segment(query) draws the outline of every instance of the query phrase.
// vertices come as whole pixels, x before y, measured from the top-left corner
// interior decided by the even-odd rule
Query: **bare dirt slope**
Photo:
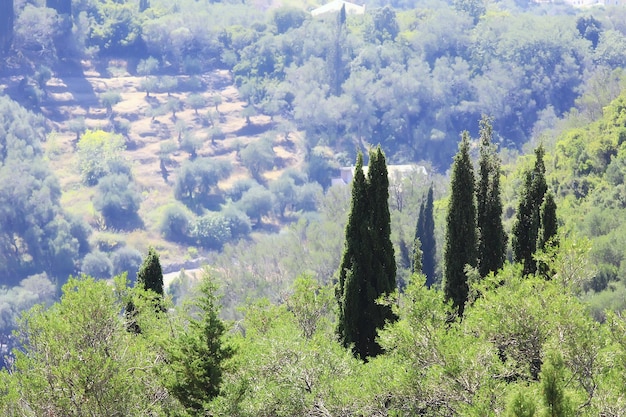
[[[45,145],[51,166],[60,179],[63,191],[63,206],[69,211],[84,218],[98,231],[93,238],[96,245],[130,245],[144,252],[150,244],[159,251],[164,262],[176,262],[196,256],[196,252],[165,241],[157,231],[163,206],[174,201],[173,188],[178,166],[190,156],[182,150],[174,151],[167,166],[170,176],[166,182],[162,176],[159,154],[164,143],[170,141],[178,142],[179,135],[191,135],[203,142],[197,155],[225,159],[233,165],[232,177],[220,183],[220,188],[225,189],[237,178],[248,177],[250,173],[238,163],[237,151],[248,143],[269,134],[272,138],[280,166],[265,174],[268,180],[278,177],[284,168],[302,163],[303,155],[299,147],[284,141],[283,136],[271,132],[275,125],[267,116],[252,116],[249,125],[241,113],[246,104],[240,98],[227,71],[215,71],[201,76],[204,88],[200,93],[208,100],[218,94],[222,98],[217,110],[209,105],[196,111],[186,104],[190,92],[150,93],[149,98],[141,88],[142,78],[126,74],[114,78],[104,76],[87,67],[83,77],[53,77],[47,84],[47,96],[42,102],[41,111],[46,117],[51,132]],[[95,190],[81,184],[75,152],[76,134],[71,132],[71,124],[78,118],[83,118],[87,129],[112,129],[112,120],[127,127],[125,156],[132,164],[132,172],[143,198],[139,213],[144,225],[136,230],[122,232],[108,229],[91,203]],[[123,99],[112,107],[113,114],[109,115],[100,102],[99,96],[108,91],[118,91]],[[224,133],[224,139],[212,142],[208,137],[211,124],[206,121],[212,115],[213,123]],[[172,96],[183,102],[183,108],[174,115],[163,109]],[[180,76],[179,84],[184,83],[189,77]],[[298,137],[297,131],[289,135],[292,140]]]

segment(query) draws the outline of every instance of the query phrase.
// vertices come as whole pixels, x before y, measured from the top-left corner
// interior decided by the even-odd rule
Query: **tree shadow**
[[[70,93],[73,98],[73,103],[83,108],[88,114],[90,107],[99,107],[99,100],[91,84],[86,78],[82,67],[79,62],[70,62],[68,61],[58,67],[57,72],[57,76],[63,83],[66,87],[66,91]]]
[[[251,124],[246,124],[239,129],[233,132],[236,136],[252,136],[262,134],[272,129],[273,127],[273,123],[267,123],[261,124],[249,123]]]

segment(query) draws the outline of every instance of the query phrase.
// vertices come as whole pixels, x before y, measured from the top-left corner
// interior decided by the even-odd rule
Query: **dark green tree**
[[[514,261],[523,264],[523,273],[526,275],[536,273],[536,263],[533,258],[533,255],[536,251],[540,225],[540,212],[547,189],[547,184],[545,179],[544,150],[541,144],[535,151],[536,158],[533,170],[526,172],[521,192],[516,218],[512,231],[512,245]]]
[[[358,154],[353,178],[351,207],[346,232],[345,245],[339,272],[339,280],[336,294],[339,305],[338,333],[344,346],[352,346],[354,355],[363,359],[381,354],[381,348],[375,340],[377,331],[387,322],[396,318],[388,305],[382,305],[375,302],[378,298],[395,290],[396,284],[396,268],[393,247],[390,240],[390,218],[388,206],[388,179],[384,155],[379,147],[376,151],[370,153],[368,180],[364,177],[362,154]]]
[[[331,89],[331,93],[337,96],[341,95],[341,87],[346,78],[346,73],[344,57],[344,46],[346,35],[344,29],[346,22],[346,14],[345,5],[343,5],[337,16],[336,22],[333,35],[333,39],[328,48],[327,59],[327,68],[329,76],[329,84]]]
[[[219,317],[219,299],[216,294],[217,287],[205,269],[199,288],[199,294],[192,303],[193,308],[187,316],[189,320],[181,334],[174,338],[167,348],[168,362],[172,371],[166,384],[172,394],[190,411],[190,415],[203,415],[210,400],[219,394],[224,362],[233,356],[235,350],[223,341],[226,330],[224,323]]]
[[[451,178],[451,193],[448,208],[446,227],[446,236],[444,254],[444,288],[445,298],[452,301],[458,315],[462,317],[469,290],[465,270],[467,265],[474,267],[477,265],[477,247],[478,242],[476,221],[475,184],[474,170],[469,153],[470,142],[469,132],[463,132],[459,150],[454,159]]]
[[[496,153],[495,147],[492,143],[492,124],[490,119],[484,116],[480,122],[480,148],[479,175],[477,191],[477,223],[479,234],[478,257],[478,264],[480,276],[485,277],[491,272],[496,272],[503,266],[506,255],[507,238],[502,221],[502,214],[503,208],[500,193],[500,161]]]
[[[544,201],[541,207],[540,218],[540,230],[537,245],[537,249],[545,249],[546,245],[551,244],[556,244],[555,240],[558,230],[558,225],[556,212],[557,206],[552,193],[548,191],[545,196]]]
[[[422,258],[420,263],[422,268],[421,271],[426,277],[426,285],[429,287],[435,283],[436,249],[436,245],[434,227],[434,220],[433,209],[434,205],[433,196],[433,186],[431,185],[428,192],[426,201],[422,203],[419,214],[416,228],[415,239],[419,239],[422,254]],[[412,272],[420,272],[415,270]]]
[[[163,275],[158,254],[154,248],[150,247],[147,255],[144,259],[142,264],[137,274],[137,284],[146,290],[151,290],[160,296],[164,296],[163,281]]]
[[[0,0],[0,53],[6,54],[10,50],[12,43],[14,27],[14,0]]]

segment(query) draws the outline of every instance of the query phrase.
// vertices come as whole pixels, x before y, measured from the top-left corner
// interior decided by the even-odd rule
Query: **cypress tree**
[[[150,247],[147,255],[144,259],[142,264],[137,274],[137,284],[144,289],[153,291],[162,297],[164,295],[163,282],[163,275],[158,254],[153,247]]]
[[[547,191],[540,212],[540,230],[537,245],[537,249],[544,250],[547,244],[558,245],[558,242],[555,241],[558,231],[558,224],[556,212],[557,206],[552,193]]]
[[[429,288],[435,281],[436,251],[436,244],[434,232],[434,219],[433,210],[434,208],[433,187],[431,183],[427,196],[426,202],[421,204],[416,230],[415,239],[419,239],[422,255],[421,264],[423,273],[426,277],[426,284]]]
[[[532,171],[526,172],[520,196],[519,204],[515,222],[512,231],[513,236],[512,241],[513,254],[515,262],[523,263],[523,275],[534,274],[536,271],[536,263],[533,258],[533,254],[536,252],[539,235],[540,221],[540,213],[544,198],[547,191],[547,184],[545,178],[545,167],[543,159],[544,153],[543,146],[540,145],[535,151],[536,158],[534,167]]]
[[[507,237],[502,222],[502,214],[503,210],[500,193],[500,162],[492,142],[492,127],[490,119],[484,116],[480,122],[480,146],[479,177],[477,191],[477,223],[479,235],[478,256],[479,275],[484,278],[491,272],[496,272],[503,266],[506,254]]]
[[[475,267],[477,263],[477,246],[476,207],[474,191],[475,187],[474,171],[469,154],[469,134],[465,131],[462,135],[462,139],[452,167],[451,186],[451,192],[448,209],[446,228],[446,236],[444,254],[444,292],[446,300],[452,300],[453,306],[457,309],[458,315],[462,317],[469,290],[465,270],[466,264]]]
[[[345,347],[352,345],[354,355],[363,359],[381,354],[381,348],[375,341],[377,329],[382,328],[386,321],[395,319],[390,307],[377,304],[376,300],[382,295],[391,293],[396,287],[396,267],[394,253],[390,238],[390,217],[388,205],[388,179],[385,158],[379,147],[376,152],[371,152],[367,181],[364,175],[362,155],[358,154],[353,180],[351,206],[346,231],[345,245],[340,267],[338,285],[336,294],[339,306],[338,334]]]

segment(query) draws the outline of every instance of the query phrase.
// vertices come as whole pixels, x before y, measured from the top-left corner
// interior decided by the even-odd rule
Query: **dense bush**
[[[190,221],[191,215],[185,207],[177,204],[171,204],[164,209],[163,216],[160,223],[159,229],[163,236],[168,240],[179,242],[185,242],[189,236],[190,228]]]
[[[230,226],[230,221],[220,214],[215,213],[211,213],[196,220],[193,226],[191,233],[192,237],[196,240],[199,245],[206,248],[215,249],[221,248],[223,244],[227,243],[232,237]]]
[[[115,276],[123,273],[127,273],[127,277],[130,282],[134,282],[136,278],[138,270],[142,263],[143,257],[139,251],[130,247],[125,246],[118,249],[111,254],[112,271]]]
[[[81,270],[83,274],[91,276],[95,278],[107,279],[113,277],[113,264],[106,254],[102,252],[96,251],[97,252],[92,252],[86,255],[82,261]]]
[[[137,214],[141,201],[141,197],[131,180],[126,175],[114,174],[102,178],[98,184],[97,193],[94,200],[94,207],[101,212],[107,224],[117,228],[126,228],[134,225],[138,222]]]

